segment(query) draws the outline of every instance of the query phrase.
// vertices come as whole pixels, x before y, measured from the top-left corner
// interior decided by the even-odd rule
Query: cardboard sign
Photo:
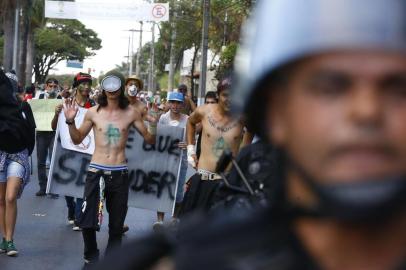
[[[55,114],[55,107],[63,102],[62,101],[61,99],[30,99],[29,103],[33,112],[34,117],[35,121],[37,127],[36,128],[37,131],[52,131],[51,124],[53,118]]]
[[[131,129],[129,135],[126,147],[126,154],[128,161],[130,183],[129,200],[129,206],[164,212],[173,212],[175,196],[176,192],[180,169],[182,154],[186,154],[177,147],[177,143],[183,140],[184,129],[170,126],[158,125],[158,132],[155,145],[146,144],[143,138],[135,129]],[[90,163],[91,155],[62,148],[60,136],[57,135],[54,148],[49,175],[49,179],[47,188],[47,192],[76,197],[82,197],[88,164]]]

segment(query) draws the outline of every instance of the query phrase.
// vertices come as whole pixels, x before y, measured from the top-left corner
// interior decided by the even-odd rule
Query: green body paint
[[[224,149],[228,148],[227,144],[222,136],[221,138],[220,136],[219,140],[218,138],[212,148],[212,152],[215,156],[219,158],[222,154],[224,150]]]
[[[119,129],[114,127],[112,124],[109,124],[107,128],[107,132],[105,134],[108,144],[110,145],[112,144],[117,145],[119,141],[121,136],[120,133]]]

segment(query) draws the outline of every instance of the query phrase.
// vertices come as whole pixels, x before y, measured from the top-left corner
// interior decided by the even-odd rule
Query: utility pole
[[[150,52],[150,69],[148,81],[148,91],[155,92],[154,81],[154,62],[155,52],[154,48],[155,38],[155,22],[152,22],[152,38]]]
[[[174,88],[174,65],[175,49],[176,31],[176,27],[175,20],[177,15],[176,10],[176,1],[174,4],[174,14],[172,18],[171,27],[172,28],[171,39],[170,59],[169,66],[168,85],[168,92],[172,92],[172,91]]]
[[[127,56],[127,62],[128,72],[128,76],[130,76],[130,57],[131,59],[130,50],[131,42],[131,38],[129,35],[128,42],[128,52],[126,58]]]
[[[18,49],[19,31],[19,23],[20,9],[19,0],[16,0],[15,18],[14,29],[14,36],[13,49],[12,68],[14,70],[17,72],[18,63]]]
[[[140,28],[139,33],[140,31],[139,46],[138,51],[136,59],[136,75],[139,79],[140,77],[140,72],[141,74],[140,65],[140,61],[142,46],[142,33],[143,23],[141,20],[140,24]]]
[[[136,30],[130,29],[132,30],[128,30],[131,31],[131,50],[129,62],[129,76],[131,76],[133,72],[133,58],[134,50],[133,52],[134,38],[134,31]]]
[[[208,32],[210,16],[210,0],[204,0],[203,7],[203,22],[202,39],[202,43],[201,64],[200,73],[199,84],[198,105],[200,105],[203,103],[205,94],[206,86],[207,61],[208,41]]]
[[[133,51],[134,43],[134,32],[140,32],[140,44],[139,51],[141,50],[142,42],[142,21],[141,24],[141,30],[133,29],[125,30],[131,32],[131,35],[129,43],[132,45],[129,45],[129,67],[128,74],[130,77],[133,73],[133,63],[134,49]],[[139,68],[139,52],[137,55],[136,70],[136,75],[137,73],[139,77],[139,70],[137,72],[137,68],[138,70]]]

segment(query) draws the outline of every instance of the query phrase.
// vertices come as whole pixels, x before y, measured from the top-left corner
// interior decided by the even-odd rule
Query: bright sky
[[[81,71],[88,72],[89,67],[91,70],[91,75],[94,77],[98,77],[101,72],[106,72],[116,67],[115,66],[127,61],[128,50],[129,46],[129,37],[131,36],[131,32],[125,31],[131,29],[139,29],[141,24],[137,21],[132,22],[130,21],[124,22],[116,21],[90,20],[83,20],[82,23],[88,28],[94,30],[102,41],[102,48],[96,52],[96,55],[90,58],[84,60],[84,65],[83,69],[71,68],[66,68],[66,60],[60,63],[54,68],[56,69],[50,71],[50,74],[75,74]],[[144,22],[143,27],[142,43],[144,44],[152,40],[151,30],[152,24]],[[139,40],[139,32],[134,32],[134,45],[133,50],[135,54],[138,50]],[[111,3],[111,0],[85,0],[85,2],[101,2]],[[155,31],[155,38],[159,37],[159,32],[156,26]],[[114,0],[118,4],[127,0]],[[146,2],[142,0],[132,0],[141,3]],[[76,2],[84,2],[83,0],[76,0]]]

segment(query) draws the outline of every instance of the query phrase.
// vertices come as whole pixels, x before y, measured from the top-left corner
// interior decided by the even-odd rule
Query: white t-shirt
[[[159,123],[159,124],[173,126],[184,128],[186,128],[186,124],[188,119],[188,116],[184,114],[181,114],[181,116],[179,120],[175,120],[170,117],[170,111],[169,111],[160,116]]]
[[[185,136],[186,130],[186,126],[189,115],[181,114],[181,116],[179,120],[173,120],[170,116],[170,111],[169,111],[162,115],[161,116],[158,123],[163,125],[167,125],[172,126],[184,128],[184,138]],[[182,151],[182,159],[183,165],[181,166],[186,166],[187,168],[187,156],[185,151]]]

